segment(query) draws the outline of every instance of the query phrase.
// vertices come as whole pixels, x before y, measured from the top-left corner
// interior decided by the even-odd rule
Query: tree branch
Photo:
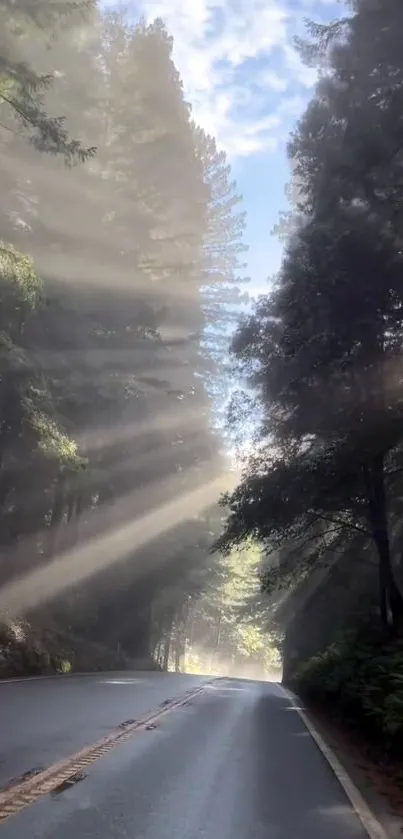
[[[2,128],[8,131],[14,135],[15,136],[23,137],[24,136],[21,132],[17,132],[8,126],[1,122],[0,123],[0,128]]]
[[[35,124],[16,102],[15,100],[9,98],[2,93],[0,95],[1,99],[12,107],[20,116],[23,120],[29,124],[33,125],[38,128]]]
[[[367,536],[370,538],[371,534],[367,529],[355,524],[338,519],[316,513],[310,513],[314,518],[328,522],[344,528],[350,529]]]

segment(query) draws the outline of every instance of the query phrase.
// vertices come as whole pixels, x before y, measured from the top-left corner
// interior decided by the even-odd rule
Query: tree
[[[43,374],[32,353],[25,345],[24,334],[30,320],[37,318],[41,303],[42,288],[31,261],[23,257],[10,246],[2,244],[0,252],[1,320],[0,449],[0,486],[1,544],[6,556],[8,550],[22,539],[35,533],[39,519],[44,520],[59,480],[85,468],[85,460],[79,453],[76,443],[65,433],[52,400],[48,381]],[[17,549],[17,563],[11,568],[4,561],[1,568],[2,579],[25,570],[27,557],[20,556]],[[28,475],[36,474],[36,483],[34,491]]]
[[[27,40],[39,35],[43,40],[43,26],[49,33],[49,26],[56,27],[63,19],[63,24],[71,23],[70,18],[90,11],[93,5],[92,0],[62,0],[62,2],[49,2],[28,3],[23,0],[2,0],[0,8],[0,24],[2,32],[2,39],[0,57],[0,92],[1,114],[3,118],[2,128],[13,135],[20,127],[36,149],[64,157],[66,163],[70,164],[75,161],[84,161],[95,154],[95,147],[84,148],[79,140],[70,138],[64,117],[55,117],[48,114],[46,106],[46,94],[52,83],[52,74],[38,72],[27,59]],[[33,47],[28,45],[28,52]]]
[[[236,182],[232,178],[231,168],[227,161],[225,152],[218,150],[215,139],[195,125],[194,130],[196,154],[202,163],[204,182],[208,190],[207,221],[203,244],[202,260],[203,278],[203,310],[208,327],[203,336],[207,386],[214,399],[216,421],[224,431],[226,406],[231,395],[232,387],[230,383],[234,368],[229,352],[230,341],[242,309],[248,302],[248,294],[241,289],[250,281],[243,273],[246,267],[243,257],[247,250],[244,240],[246,213],[240,209],[242,196],[238,195]]]
[[[267,674],[279,665],[276,643],[271,629],[266,599],[261,595],[260,574],[262,556],[260,548],[250,542],[239,551],[235,551],[225,558],[213,554],[215,565],[215,575],[209,577],[206,585],[194,600],[188,616],[186,631],[187,640],[186,651],[186,666],[207,672],[219,672],[256,675]]]
[[[206,508],[215,501],[208,488],[223,469],[213,425],[210,381],[213,374],[203,336],[214,313],[206,305],[206,273],[210,290],[233,278],[238,241],[237,224],[231,221],[235,187],[212,139],[204,139],[210,153],[201,154],[202,133],[194,125],[172,57],[172,40],[161,22],[135,24],[124,15],[94,10],[91,26],[66,28],[55,49],[44,50],[47,32],[40,33],[35,47],[27,44],[27,61],[46,75],[58,67],[46,96],[47,108],[65,113],[67,126],[89,146],[93,137],[98,153],[83,166],[65,170],[56,156],[38,155],[37,149],[18,138],[15,153],[7,146],[7,167],[13,173],[1,228],[20,250],[29,250],[43,279],[42,303],[25,322],[18,339],[46,391],[49,421],[63,451],[50,469],[38,462],[38,492],[20,493],[11,512],[13,522],[1,566],[4,582],[20,572],[60,559],[61,563],[94,540],[104,541],[155,511],[156,532],[165,507],[176,498],[183,502],[182,522],[173,527],[168,520],[163,536],[150,534],[140,550],[111,551],[111,566],[78,583],[64,578],[60,594],[46,607],[47,618],[73,634],[142,660],[156,654],[167,664],[170,646],[180,667],[188,618],[196,598],[216,577],[216,562],[209,550],[218,531],[211,512],[186,513],[187,494],[206,485]],[[15,474],[26,476],[24,462],[32,464],[32,451],[26,451],[16,423]],[[222,376],[223,352],[214,362],[214,377]],[[45,610],[40,603],[30,617],[40,620]]]
[[[203,186],[200,167],[195,158],[188,111],[171,57],[172,43],[161,24],[133,26],[117,15],[105,16],[102,59],[107,85],[101,102],[97,101],[97,79],[91,80],[94,103],[89,100],[87,114],[104,129],[95,165],[87,170],[88,185],[92,179],[101,202],[101,223],[107,243],[105,254],[113,274],[122,279],[123,295],[117,301],[113,289],[104,288],[95,308],[93,298],[73,290],[64,303],[63,328],[55,310],[49,312],[51,343],[66,341],[61,351],[80,347],[80,389],[77,394],[77,365],[70,372],[73,391],[60,381],[66,418],[76,431],[86,426],[86,444],[93,468],[89,473],[88,499],[97,497],[97,507],[104,511],[102,527],[113,528],[124,523],[130,498],[130,516],[137,517],[165,502],[169,475],[173,494],[184,491],[187,473],[199,459],[203,460],[208,438],[203,391],[195,389],[193,373],[198,345],[187,337],[202,320],[198,299],[198,279],[195,272],[203,231]],[[134,655],[145,656],[149,653],[153,600],[158,591],[161,568],[153,568],[155,555],[167,546],[154,543],[144,554],[148,561],[139,580],[134,556],[120,570],[120,579],[112,572],[101,575],[98,598],[103,609],[90,630],[99,635],[103,623],[116,624],[116,634]],[[177,412],[176,422],[164,432],[164,423],[153,420]],[[176,327],[178,317],[185,334],[172,340],[167,333]],[[94,260],[90,242],[82,248],[84,258]],[[108,427],[111,443],[105,447],[100,440]],[[133,428],[133,433],[118,440],[122,429]],[[72,600],[73,616],[77,614],[77,591]],[[194,417],[193,402],[199,405],[199,418]]]
[[[250,460],[241,485],[226,501],[231,509],[227,531],[221,545],[225,548],[253,533],[274,544],[317,530],[317,522],[325,522],[331,530],[363,531],[373,538],[379,557],[380,605],[384,623],[391,617],[395,629],[402,621],[403,599],[395,579],[390,552],[388,482],[401,466],[402,403],[395,375],[401,360],[403,295],[400,232],[398,220],[400,169],[403,159],[396,142],[399,135],[399,119],[395,103],[400,94],[393,81],[401,72],[401,62],[393,42],[403,18],[398,4],[356,3],[353,16],[327,28],[311,26],[312,43],[303,49],[311,61],[327,52],[328,67],[289,145],[289,153],[299,184],[297,210],[303,217],[298,231],[289,241],[274,291],[258,304],[253,315],[242,324],[233,346],[250,383],[259,393],[264,414],[260,435],[262,443]],[[370,37],[376,32],[376,47],[372,51]]]

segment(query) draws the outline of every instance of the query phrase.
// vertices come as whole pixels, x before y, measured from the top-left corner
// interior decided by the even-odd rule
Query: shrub
[[[391,753],[401,753],[403,746],[403,642],[383,642],[365,639],[362,634],[353,634],[349,633],[341,637],[322,652],[301,665],[296,672],[294,684],[299,693],[316,704],[330,706],[338,711],[345,720],[361,730],[371,740],[380,742]]]

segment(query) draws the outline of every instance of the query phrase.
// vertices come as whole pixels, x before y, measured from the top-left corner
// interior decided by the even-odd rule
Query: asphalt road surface
[[[83,780],[57,795],[47,794],[1,823],[0,829],[3,839],[136,839],[368,839],[367,834],[330,769],[280,685],[230,679],[213,682],[187,704],[168,711],[153,729],[139,731],[90,766]],[[151,712],[164,702],[206,682],[200,677],[145,673],[125,674],[70,677],[0,684],[0,786],[34,768],[46,768],[110,733],[119,723]]]

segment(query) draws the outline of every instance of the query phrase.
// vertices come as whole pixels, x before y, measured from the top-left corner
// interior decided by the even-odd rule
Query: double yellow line
[[[114,730],[101,740],[77,752],[65,759],[52,765],[47,769],[17,783],[0,793],[0,823],[32,804],[42,797],[52,792],[91,765],[123,742],[128,740],[137,732],[146,730],[158,722],[163,717],[174,709],[182,707],[195,697],[202,693],[206,685],[188,691],[180,698],[169,700],[150,714],[124,726],[124,728]]]

